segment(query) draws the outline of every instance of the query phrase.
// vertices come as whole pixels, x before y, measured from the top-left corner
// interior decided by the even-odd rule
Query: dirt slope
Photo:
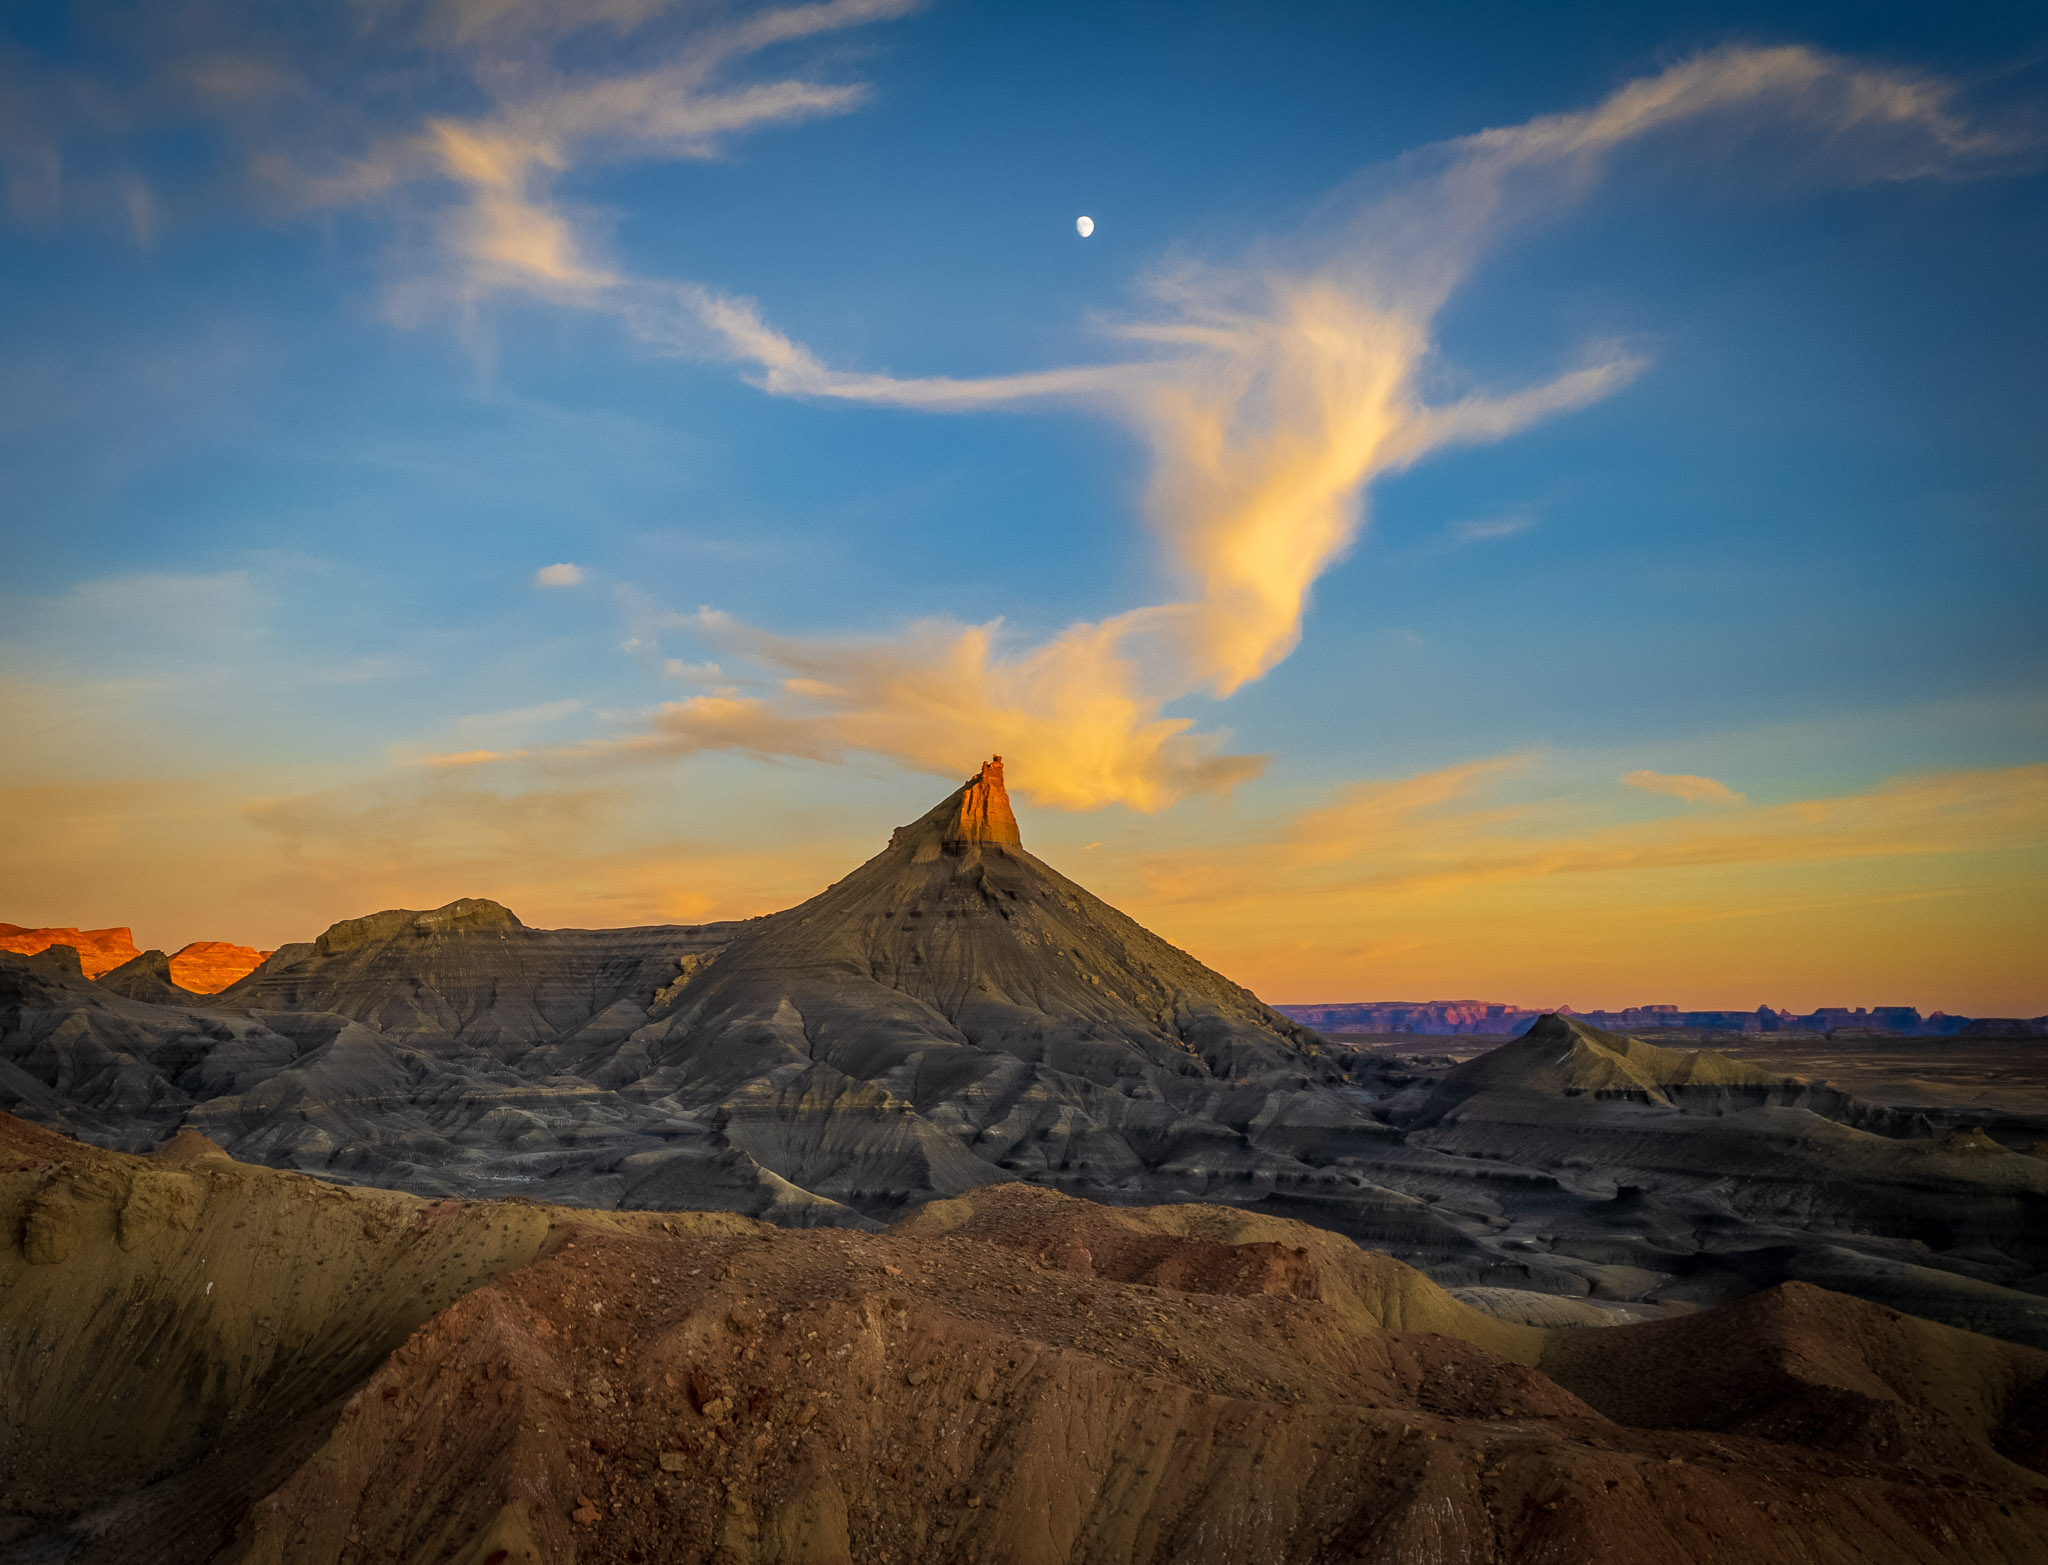
[[[929,1206],[889,1233],[784,1230],[729,1214],[594,1213],[349,1190],[229,1162],[195,1135],[149,1159],[98,1151],[0,1117],[0,1402],[6,1489],[0,1557],[90,1561],[463,1562],[1002,1562],[1493,1561],[2034,1562],[2048,1556],[2048,1483],[2040,1468],[2048,1355],[1916,1322],[1815,1290],[1778,1290],[1733,1311],[1633,1327],[1547,1333],[1482,1317],[1404,1266],[1297,1223],[1209,1206],[1114,1210],[1016,1184]]]
[[[58,1545],[87,1544],[80,1558],[203,1559],[216,1550],[249,1502],[314,1448],[339,1402],[412,1332],[478,1284],[532,1258],[549,1230],[549,1215],[532,1205],[431,1203],[392,1192],[342,1190],[307,1177],[235,1164],[202,1137],[186,1133],[149,1158],[98,1151],[0,1115],[0,1442],[0,1549],[57,1528],[48,1552],[23,1557],[65,1559]]]

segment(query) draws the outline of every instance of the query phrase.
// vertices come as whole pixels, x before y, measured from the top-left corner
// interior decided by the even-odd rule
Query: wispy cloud
[[[1288,825],[1273,849],[1297,871],[1335,872],[1345,885],[1421,891],[1495,880],[1754,864],[1816,863],[1864,858],[1950,854],[2043,840],[2048,831],[2048,764],[1903,776],[1870,790],[1705,815],[1684,814],[1653,822],[1584,826],[1560,805],[1484,803],[1482,787],[1513,773],[1519,763],[1511,758],[1452,768],[1399,782],[1357,785],[1336,805],[1304,814]],[[1687,788],[1679,797],[1739,803],[1744,797],[1707,778],[1660,778]]]
[[[488,895],[538,923],[584,922],[599,925],[747,916],[800,901],[829,880],[847,849],[830,840],[792,845],[772,836],[762,842],[646,830],[631,790],[526,777],[514,780],[475,766],[446,763],[358,784],[249,802],[240,813],[257,840],[237,865],[247,900],[302,910],[332,909],[334,918],[381,906],[432,907],[461,896]]]
[[[1746,802],[1745,795],[1714,779],[1686,774],[1662,774],[1639,768],[1622,776],[1619,780],[1627,786],[1668,795],[1690,803],[1708,803],[1727,806],[1739,806]]]
[[[1459,545],[1491,541],[1517,535],[1533,529],[1537,524],[1533,516],[1523,513],[1511,513],[1493,517],[1466,520],[1453,524],[1449,530],[1451,536]]]
[[[1179,589],[1168,599],[1036,638],[933,616],[889,636],[819,641],[744,626],[716,614],[644,616],[627,637],[630,654],[660,669],[663,636],[686,635],[719,655],[733,682],[657,710],[622,746],[647,754],[724,750],[815,759],[866,751],[947,776],[1002,748],[1025,793],[1077,809],[1115,801],[1155,810],[1191,792],[1226,789],[1262,766],[1175,709],[1190,697],[1227,698],[1292,654],[1314,584],[1358,539],[1373,482],[1450,447],[1495,441],[1615,393],[1644,368],[1640,354],[1611,343],[1580,344],[1538,383],[1445,395],[1437,316],[1483,255],[1518,225],[1555,218],[1592,190],[1619,151],[1665,136],[1683,153],[1768,137],[1774,160],[1800,148],[1816,173],[1844,181],[1936,177],[1992,167],[2018,143],[1963,116],[1947,83],[1797,47],[1718,49],[1625,84],[1593,105],[1443,142],[1366,172],[1334,197],[1314,228],[1233,262],[1185,266],[1152,279],[1149,310],[1106,327],[1102,360],[984,377],[904,377],[843,365],[776,328],[758,303],[681,278],[636,277],[607,257],[602,218],[576,205],[576,176],[609,161],[715,157],[738,136],[857,109],[869,88],[809,69],[786,48],[905,15],[913,0],[837,0],[729,11],[649,0],[358,0],[320,23],[349,73],[218,25],[181,40],[163,79],[238,127],[268,187],[304,209],[349,206],[380,213],[426,244],[409,252],[403,309],[465,318],[495,294],[533,295],[616,316],[649,350],[727,362],[768,393],[947,413],[1074,403],[1133,430],[1152,457],[1144,511]],[[1507,535],[1509,518],[1465,525],[1462,542]],[[552,565],[536,581],[565,587],[575,566]],[[361,70],[368,49],[389,69]]]
[[[382,135],[353,156],[325,161],[270,155],[258,159],[265,181],[289,201],[306,208],[376,203],[437,211],[433,223],[451,272],[414,275],[398,293],[402,310],[419,311],[437,296],[471,302],[507,288],[583,303],[626,282],[601,259],[591,223],[561,201],[555,185],[571,169],[626,159],[699,159],[717,156],[732,138],[752,131],[848,112],[866,100],[866,86],[789,76],[749,79],[744,70],[753,58],[775,47],[899,17],[916,8],[918,0],[832,0],[713,17],[671,0],[605,0],[577,5],[466,0],[420,7],[365,5],[391,31],[409,26],[416,40],[448,57],[491,104],[485,112],[437,112]],[[614,47],[596,51],[605,65],[589,64],[591,35],[608,35]]]
[[[669,625],[776,675],[773,694],[743,694],[737,686],[661,706],[641,734],[593,747],[603,754],[680,755],[727,749],[758,755],[836,761],[854,750],[883,755],[939,776],[962,770],[962,752],[1013,756],[1012,784],[1042,803],[1081,810],[1119,801],[1144,809],[1160,808],[1186,792],[1220,790],[1257,772],[1258,758],[1220,754],[1216,737],[1192,734],[1190,720],[1161,716],[1136,667],[1118,655],[1122,623],[1076,626],[1058,638],[1013,654],[998,647],[999,625],[921,624],[899,639],[839,640],[774,635],[709,611],[671,619]]]
[[[1371,482],[1449,446],[1493,441],[1611,394],[1642,370],[1639,355],[1596,343],[1577,366],[1535,386],[1434,401],[1424,391],[1439,376],[1433,319],[1485,249],[1516,222],[1557,211],[1584,193],[1622,145],[1682,125],[1720,125],[1828,141],[1849,178],[1897,178],[1953,171],[2010,149],[2004,139],[1966,124],[1941,85],[1800,49],[1724,49],[1626,85],[1594,106],[1452,141],[1378,171],[1326,232],[1244,265],[1186,268],[1154,281],[1157,314],[1110,329],[1133,352],[1107,362],[983,378],[907,377],[837,369],[766,323],[756,304],[690,286],[623,282],[595,295],[657,347],[736,360],[769,392],[955,412],[1060,399],[1091,406],[1135,429],[1152,450],[1148,518],[1189,596],[1069,628],[1035,648],[1002,645],[999,627],[923,622],[895,638],[829,646],[751,632],[711,615],[679,621],[719,648],[753,652],[776,671],[858,667],[831,695],[712,696],[664,707],[637,744],[686,752],[714,746],[813,757],[864,747],[933,772],[952,773],[994,748],[1017,756],[1016,782],[1035,799],[1079,807],[1116,800],[1152,810],[1192,790],[1226,787],[1258,770],[1259,758],[1222,754],[1223,737],[1166,714],[1170,703],[1195,693],[1224,698],[1268,672],[1297,646],[1311,586],[1357,539]],[[1498,522],[1469,540],[1519,530]]]
[[[507,752],[485,749],[476,749],[467,751],[426,755],[423,764],[438,768],[467,767],[523,759],[530,753],[524,749]]]
[[[500,711],[466,715],[457,720],[456,731],[469,736],[526,733],[536,728],[555,723],[584,710],[588,704],[580,698],[563,699]]]
[[[663,663],[663,675],[680,683],[722,683],[726,677],[722,666],[714,661],[692,663],[679,659],[670,658]]]

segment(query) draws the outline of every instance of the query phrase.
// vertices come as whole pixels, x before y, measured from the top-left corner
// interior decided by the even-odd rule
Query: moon
[[[1084,215],[1077,218],[1075,225],[1077,233],[1084,239],[1090,236],[1094,232],[1095,226],[1094,220],[1088,216]]]

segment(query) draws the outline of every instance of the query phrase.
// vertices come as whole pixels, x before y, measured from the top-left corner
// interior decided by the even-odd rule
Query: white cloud
[[[1532,529],[1536,524],[1535,518],[1526,514],[1511,513],[1493,517],[1467,520],[1454,524],[1449,531],[1458,543],[1465,544],[1490,541],[1513,536]]]
[[[443,0],[418,19],[416,40],[464,68],[490,107],[423,113],[346,160],[257,157],[268,183],[303,208],[381,202],[395,212],[431,212],[447,270],[412,276],[393,291],[394,312],[408,316],[441,303],[465,307],[496,291],[515,290],[584,303],[624,281],[599,259],[590,225],[556,199],[554,182],[580,165],[634,158],[712,158],[737,134],[848,112],[867,100],[865,85],[802,79],[743,80],[745,65],[766,49],[902,16],[919,0],[837,0],[759,9],[730,18],[666,0],[597,0],[592,5],[523,0]]]
[[[1313,585],[1358,539],[1374,481],[1451,446],[1490,442],[1614,393],[1644,366],[1625,348],[1587,343],[1536,384],[1446,399],[1434,324],[1445,302],[1512,225],[1555,217],[1586,195],[1618,150],[1649,138],[1772,137],[1838,178],[1884,180],[1974,171],[2017,144],[1958,115],[1946,84],[1798,47],[1712,50],[1624,85],[1592,105],[1443,142],[1377,168],[1338,196],[1315,234],[1265,241],[1253,262],[1183,269],[1155,280],[1151,312],[1112,328],[1107,360],[989,377],[910,377],[842,367],[776,329],[755,303],[687,280],[633,277],[605,258],[601,221],[563,192],[581,171],[608,160],[719,156],[737,134],[851,111],[867,100],[864,83],[812,79],[801,66],[758,69],[764,50],[905,15],[915,0],[835,0],[734,11],[655,0],[356,0],[354,38],[435,53],[428,71],[346,71],[349,83],[392,82],[399,100],[305,115],[331,143],[269,165],[274,184],[307,206],[366,202],[433,237],[414,303],[465,320],[491,294],[519,293],[612,313],[654,350],[727,361],[767,392],[950,412],[1067,401],[1135,430],[1152,454],[1146,508],[1176,592],[1027,645],[988,625],[930,617],[896,635],[841,643],[772,636],[708,614],[630,630],[628,652],[660,669],[660,634],[679,629],[740,661],[733,688],[664,706],[632,745],[829,757],[860,749],[949,776],[1002,748],[1020,787],[1049,802],[1159,807],[1193,789],[1227,787],[1261,766],[1172,710],[1190,696],[1227,697],[1293,653]],[[251,105],[298,101],[277,82],[325,79],[310,51],[296,74],[258,69],[239,49],[214,60],[211,101]],[[1508,536],[1520,519],[1498,518],[1453,530],[1461,543]],[[575,587],[583,568],[562,562],[535,573],[540,587]]]
[[[723,682],[726,677],[721,666],[715,661],[692,663],[679,659],[672,658],[665,661],[663,671],[665,677],[684,683],[714,684]]]

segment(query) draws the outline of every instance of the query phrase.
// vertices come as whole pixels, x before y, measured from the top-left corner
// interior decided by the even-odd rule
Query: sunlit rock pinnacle
[[[1002,758],[998,754],[983,765],[976,778],[967,783],[958,796],[957,813],[943,840],[948,847],[987,843],[1022,845],[1019,828],[1007,795]]]

